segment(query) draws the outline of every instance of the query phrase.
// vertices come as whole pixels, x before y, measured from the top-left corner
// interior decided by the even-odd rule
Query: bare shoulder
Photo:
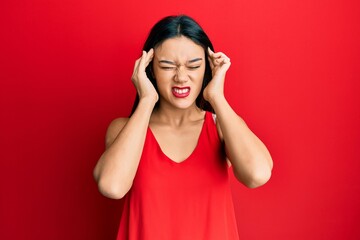
[[[126,124],[129,119],[130,118],[117,118],[113,120],[112,120],[107,129],[105,141],[106,145],[106,149],[107,148],[112,144],[119,133],[123,128]]]

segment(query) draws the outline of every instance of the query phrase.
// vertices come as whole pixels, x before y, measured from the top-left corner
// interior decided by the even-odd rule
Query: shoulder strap
[[[210,112],[206,112],[205,122],[206,128],[207,136],[212,143],[214,144],[218,144],[221,142],[218,133],[216,123],[216,114],[214,114]]]

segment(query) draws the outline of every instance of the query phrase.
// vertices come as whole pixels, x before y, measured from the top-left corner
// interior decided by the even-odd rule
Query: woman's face
[[[182,36],[180,37],[172,38],[164,41],[161,45],[155,48],[155,53],[153,61],[153,70],[159,93],[160,101],[160,105],[170,105],[177,108],[185,109],[195,105],[195,101],[201,91],[205,70],[205,53],[203,48],[195,43],[191,40]]]

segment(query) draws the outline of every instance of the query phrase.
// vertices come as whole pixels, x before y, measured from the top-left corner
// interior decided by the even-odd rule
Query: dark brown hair
[[[166,40],[172,38],[183,36],[188,38],[203,48],[205,52],[205,59],[206,63],[204,76],[203,83],[200,93],[196,100],[196,104],[199,108],[207,111],[214,112],[210,104],[203,97],[203,91],[212,78],[212,74],[210,64],[208,60],[208,53],[207,48],[209,47],[213,52],[214,50],[213,45],[208,37],[204,31],[201,27],[195,20],[188,16],[184,15],[177,16],[169,16],[162,19],[153,26],[143,47],[143,51],[149,51],[152,47],[154,49]],[[158,92],[156,81],[153,76],[152,71],[152,62],[150,62],[146,69],[147,76],[154,86]],[[131,115],[135,110],[139,101],[139,97],[137,93],[135,101],[133,105]],[[158,103],[156,103],[155,108],[158,107]]]

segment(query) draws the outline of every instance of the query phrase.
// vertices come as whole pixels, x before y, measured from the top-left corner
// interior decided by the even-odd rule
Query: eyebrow
[[[164,63],[174,65],[176,65],[176,63],[168,60],[159,60],[159,63]],[[196,59],[189,60],[188,63],[193,63],[199,61],[203,60],[201,59],[203,58],[194,58]]]
[[[189,60],[188,63],[192,63],[195,62],[200,61],[203,59],[201,58],[194,58],[196,59]]]

